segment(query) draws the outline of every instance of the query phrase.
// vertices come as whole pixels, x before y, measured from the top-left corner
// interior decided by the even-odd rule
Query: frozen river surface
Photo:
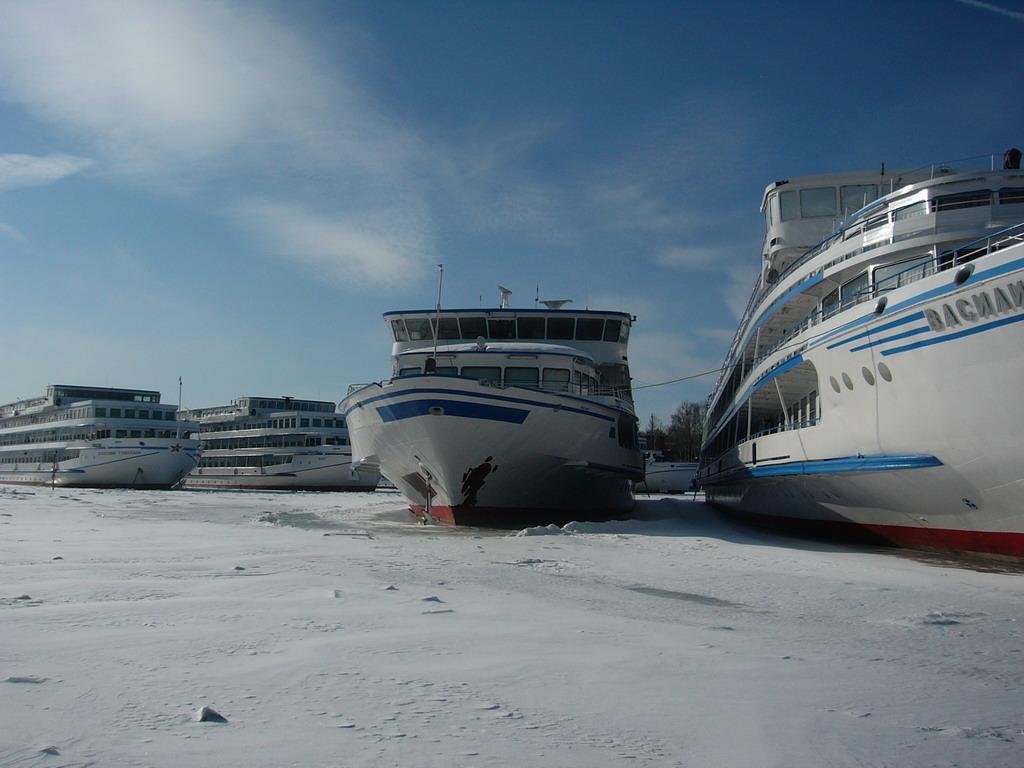
[[[698,500],[654,497],[641,500],[635,520],[508,533],[413,524],[396,494],[87,491],[0,489],[0,766],[209,766],[248,768],[295,766],[709,766],[715,768],[823,766],[1024,766],[1024,577],[1017,571],[771,536],[724,521]],[[222,714],[227,723],[198,722],[194,715],[205,705]]]

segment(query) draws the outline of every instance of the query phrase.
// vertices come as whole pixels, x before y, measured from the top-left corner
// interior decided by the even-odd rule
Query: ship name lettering
[[[1024,280],[1019,280],[1002,287],[995,287],[988,291],[982,291],[967,298],[958,299],[952,303],[942,303],[941,309],[925,309],[924,313],[930,329],[935,332],[961,327],[965,324],[976,323],[987,318],[1021,310],[1024,306]]]

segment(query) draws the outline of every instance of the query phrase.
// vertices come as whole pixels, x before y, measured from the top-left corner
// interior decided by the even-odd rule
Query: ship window
[[[165,420],[169,420],[171,421],[175,420],[177,414],[173,411],[168,411],[166,412],[165,413]]]
[[[577,321],[575,338],[579,340],[601,340],[604,328],[604,319],[581,318]]]
[[[567,369],[553,368],[545,368],[543,371],[543,388],[552,390],[563,391],[567,391],[569,386],[570,376],[570,371]]]
[[[464,366],[462,369],[462,376],[477,379],[481,381],[498,382],[501,380],[501,371],[500,367],[482,366]]]
[[[1009,204],[1024,203],[1024,188],[1007,188],[999,191],[999,200],[1000,204]]]
[[[843,284],[841,291],[843,308],[851,306],[858,301],[858,297],[863,293],[868,286],[868,275],[866,271],[853,279]]]
[[[829,293],[822,299],[821,308],[824,317],[829,317],[838,310],[839,290],[837,287]]]
[[[518,338],[523,339],[543,339],[545,334],[545,319],[542,317],[521,317],[517,319],[518,334]]]
[[[124,409],[124,417],[127,418],[132,419],[136,418],[136,409]]]
[[[432,339],[431,327],[429,321],[425,318],[410,318],[405,320],[410,341],[427,340]]]
[[[149,419],[149,411],[144,409],[140,410],[139,411],[139,418],[142,419]]]
[[[799,212],[797,200],[797,192],[794,190],[785,191],[780,194],[781,216],[781,220],[786,221],[795,219],[799,217]]]
[[[636,419],[625,414],[619,414],[617,421],[617,436],[619,445],[624,448],[635,449],[638,447],[638,432]]]
[[[487,338],[486,320],[482,317],[461,317],[459,321],[462,339],[475,339],[479,337]]]
[[[898,209],[894,212],[894,221],[900,221],[928,214],[928,205],[927,201],[919,201],[919,202],[908,205]]]
[[[405,367],[400,369],[399,373],[399,377],[420,374],[422,370],[418,367]]]
[[[836,210],[835,189],[831,187],[800,189],[801,217],[806,218],[815,218],[835,216]]]
[[[301,418],[300,421],[300,427],[307,428],[308,428],[310,424],[310,420],[307,418]]]
[[[515,338],[516,329],[514,319],[489,319],[488,324],[489,338],[494,339],[511,339]]]
[[[539,370],[534,367],[507,367],[505,370],[505,381],[507,386],[520,386],[537,387],[539,383]]]
[[[574,334],[575,319],[563,317],[549,317],[547,323],[547,339],[572,339]]]
[[[99,407],[95,409],[95,416],[98,417],[105,417],[106,415],[106,408],[103,408]]]
[[[873,282],[878,290],[891,290],[905,284],[927,276],[930,265],[933,259],[930,253],[911,259],[892,264],[875,267],[873,271]]]
[[[844,185],[840,187],[840,204],[843,217],[847,217],[859,210],[878,197],[877,190],[877,186],[873,184],[865,185]]]
[[[622,332],[622,321],[610,319],[606,321],[603,339],[610,342],[619,342]]]
[[[992,201],[992,196],[990,192],[986,191],[965,193],[943,196],[932,199],[932,211],[944,211],[983,206],[990,205]]]
[[[110,408],[110,418],[121,418],[121,408]]]
[[[122,429],[120,429],[115,432],[117,438],[123,438],[127,437],[127,431]]]
[[[457,319],[453,317],[447,317],[445,318],[440,318],[436,320],[437,334],[437,339],[456,339],[460,338]]]
[[[408,335],[405,326],[404,321],[400,319],[390,321],[394,340],[400,342],[408,341]]]

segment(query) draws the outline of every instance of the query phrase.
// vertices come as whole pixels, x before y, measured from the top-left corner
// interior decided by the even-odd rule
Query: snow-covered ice
[[[0,766],[214,766],[230,768],[349,766],[709,766],[717,768],[821,766],[1018,766],[1024,764],[1024,574],[1012,568],[978,568],[942,559],[805,541],[755,532],[723,520],[693,498],[643,498],[635,520],[510,533],[422,526],[411,521],[397,494],[0,490]],[[205,707],[227,722],[199,718]]]

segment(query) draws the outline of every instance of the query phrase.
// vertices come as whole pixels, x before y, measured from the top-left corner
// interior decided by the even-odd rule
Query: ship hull
[[[141,440],[116,440],[54,447],[77,452],[77,457],[56,462],[34,461],[8,453],[8,459],[0,467],[0,483],[8,484],[63,487],[97,488],[169,489],[175,486],[195,467],[202,447],[198,440],[167,438],[146,438]]]
[[[353,469],[349,455],[343,458],[327,455],[293,455],[288,462],[260,467],[214,468],[205,467],[196,469],[184,479],[182,486],[188,489],[213,489],[303,491],[374,491],[379,481],[379,475]]]
[[[898,545],[1024,558],[1024,409],[1018,405],[1019,382],[1024,374],[1024,243],[978,259],[968,280],[958,285],[951,269],[889,294],[887,311],[874,313],[870,304],[854,319],[831,331],[827,329],[792,362],[812,365],[818,374],[823,415],[812,427],[757,436],[702,469],[700,480],[709,502],[722,509],[804,533],[860,536]]]
[[[342,404],[352,439],[354,457],[376,465],[404,496],[414,514],[435,522],[505,528],[567,523],[573,520],[600,520],[629,516],[634,506],[633,483],[643,477],[642,457],[635,446],[621,445],[618,431],[635,422],[632,412],[589,398],[523,388],[496,388],[465,377],[420,375],[404,377],[357,391]]]

